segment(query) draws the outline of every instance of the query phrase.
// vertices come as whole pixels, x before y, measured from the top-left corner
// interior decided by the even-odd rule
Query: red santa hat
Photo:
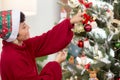
[[[7,41],[8,42],[14,41],[17,37],[19,28],[20,20],[20,11],[14,10],[7,10],[5,11],[0,11],[0,38],[2,38],[2,39]]]

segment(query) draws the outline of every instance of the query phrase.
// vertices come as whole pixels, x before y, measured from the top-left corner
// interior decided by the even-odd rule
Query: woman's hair
[[[20,23],[24,22],[25,20],[25,14],[21,12],[20,13]],[[19,35],[18,33],[17,38]]]
[[[20,23],[24,22],[25,20],[25,14],[22,12],[20,12]]]

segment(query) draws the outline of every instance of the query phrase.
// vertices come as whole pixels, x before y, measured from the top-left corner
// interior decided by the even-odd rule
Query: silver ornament
[[[110,71],[105,74],[107,78],[107,80],[112,80],[114,78],[114,74],[109,70]]]

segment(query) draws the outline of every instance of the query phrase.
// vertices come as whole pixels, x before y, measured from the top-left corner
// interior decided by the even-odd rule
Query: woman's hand
[[[67,52],[63,51],[58,52],[58,56],[57,54],[55,61],[59,63],[61,63],[66,60],[67,54]]]
[[[70,19],[70,23],[72,24],[77,23],[83,20],[83,15],[82,17],[83,13],[79,12],[77,14]]]

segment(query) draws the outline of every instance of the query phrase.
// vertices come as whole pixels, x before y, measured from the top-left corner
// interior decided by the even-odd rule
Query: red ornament
[[[84,66],[86,70],[90,68],[90,63],[89,63]]]
[[[81,40],[78,41],[78,46],[81,48],[85,47],[84,46],[84,42]]]
[[[118,78],[115,78],[115,80],[120,80],[120,77],[116,77]]]
[[[90,24],[86,24],[84,27],[84,29],[86,32],[90,32],[92,30],[92,26]]]

